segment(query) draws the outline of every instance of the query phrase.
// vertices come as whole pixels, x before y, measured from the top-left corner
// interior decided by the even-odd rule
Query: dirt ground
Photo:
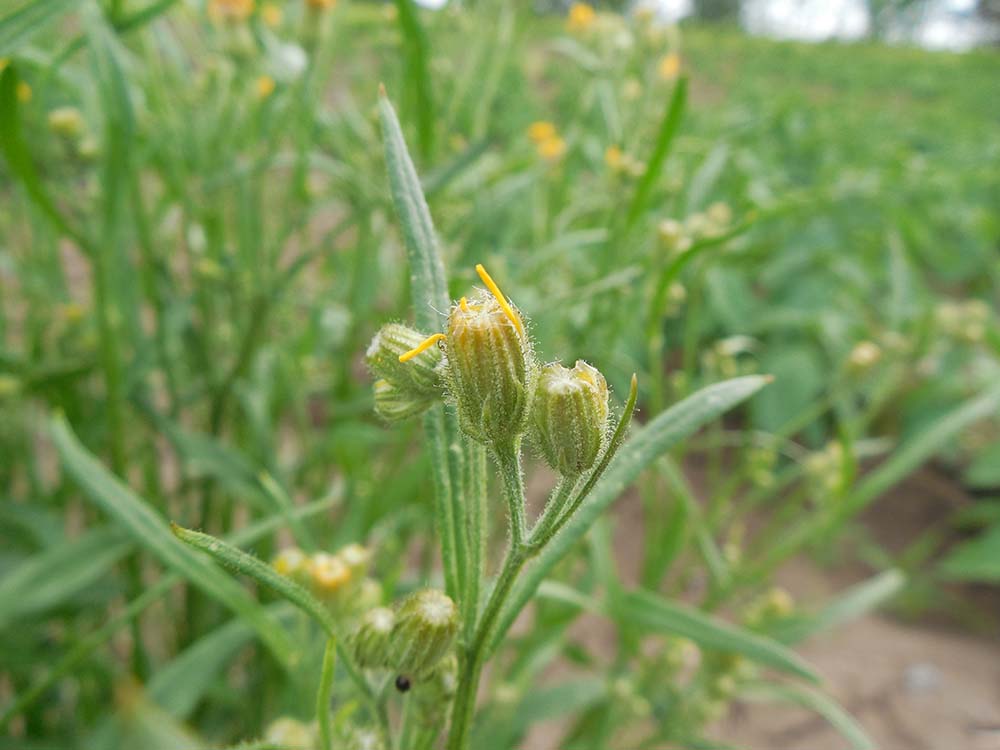
[[[1000,750],[1000,638],[974,633],[941,607],[907,621],[886,613],[874,613],[831,632],[818,634],[797,649],[825,680],[824,688],[862,725],[879,750]],[[892,553],[898,553],[928,528],[946,528],[951,512],[969,500],[956,485],[932,470],[920,472],[880,500],[864,520],[865,531]],[[847,741],[813,712],[778,705],[740,702],[709,734],[742,750],[846,750]],[[780,571],[777,583],[791,592],[797,601],[818,605],[839,591],[873,573],[855,561],[821,565],[800,557]],[[637,569],[637,545],[627,543],[639,534],[641,521],[636,497],[627,495],[615,507],[617,561],[626,579]],[[983,618],[981,622],[1000,620],[1000,597],[995,589],[958,592]],[[598,618],[586,618],[575,626],[573,635],[599,651],[601,641],[612,637],[607,624]],[[524,746],[532,750],[558,750],[559,726],[541,726]],[[698,467],[690,467],[696,485]]]

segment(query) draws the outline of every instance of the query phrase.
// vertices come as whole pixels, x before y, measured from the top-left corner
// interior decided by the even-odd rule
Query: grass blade
[[[419,154],[426,160],[433,154],[435,134],[434,129],[435,120],[430,78],[428,67],[428,45],[426,35],[421,25],[416,5],[412,0],[395,0],[399,24],[403,38],[404,57],[403,62],[407,90],[412,92],[417,125]]]
[[[741,697],[769,701],[777,701],[789,703],[803,707],[813,711],[825,718],[856,750],[873,750],[875,746],[862,727],[841,707],[833,700],[820,692],[799,686],[769,683],[760,683],[741,693]]]
[[[638,590],[624,593],[609,601],[609,616],[618,621],[625,622],[632,626],[666,634],[687,638],[704,648],[738,654],[758,663],[790,673],[818,683],[820,679],[799,656],[775,641],[727,623],[687,605],[668,601],[651,592]]]
[[[676,83],[672,96],[660,125],[653,151],[648,160],[646,168],[637,186],[625,220],[625,235],[632,228],[649,202],[654,187],[659,177],[677,132],[685,108],[687,91],[687,79],[682,77]]]
[[[28,41],[34,35],[74,8],[81,0],[29,0],[13,8],[0,19],[0,57],[8,57],[20,46]]]
[[[166,566],[181,575],[204,592],[247,620],[282,665],[291,666],[297,649],[284,629],[255,602],[246,591],[215,566],[195,555],[171,535],[166,523],[147,504],[111,473],[82,446],[62,416],[51,419],[50,432],[63,466],[90,499],[129,532],[132,537]]]
[[[380,92],[379,113],[383,136],[385,156],[393,201],[399,218],[407,251],[410,273],[416,326],[427,333],[440,329],[440,319],[437,310],[446,310],[449,304],[447,282],[432,219],[395,112],[384,91]]]
[[[120,529],[109,526],[94,529],[71,541],[62,542],[24,562],[0,580],[0,629],[21,617],[43,611],[63,602],[102,577],[131,549],[131,543]]]

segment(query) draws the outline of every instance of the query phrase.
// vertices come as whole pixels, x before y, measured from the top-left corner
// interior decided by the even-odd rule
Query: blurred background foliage
[[[226,621],[212,598],[179,586],[129,612],[126,606],[165,574],[82,498],[65,450],[53,451],[47,417],[60,412],[84,445],[163,516],[220,534],[321,501],[308,524],[325,549],[361,539],[373,543],[385,588],[433,571],[428,468],[411,428],[388,431],[373,418],[363,350],[381,323],[408,317],[408,277],[388,195],[374,105],[380,81],[398,103],[457,292],[470,287],[474,263],[485,262],[532,319],[540,349],[598,362],[618,394],[638,371],[643,418],[718,379],[756,371],[776,378],[731,425],[705,437],[713,461],[738,465],[751,489],[793,495],[759,543],[747,580],[760,587],[783,556],[768,543],[787,520],[802,525],[801,548],[842,533],[860,510],[929,457],[976,497],[956,520],[969,541],[938,535],[901,561],[935,592],[944,578],[1000,580],[1000,377],[1000,169],[1000,67],[991,48],[956,54],[871,42],[806,44],[749,37],[732,25],[687,21],[682,29],[614,3],[585,18],[561,7],[486,1],[429,12],[408,3],[213,3],[63,0],[19,3],[0,14],[0,191],[0,664],[0,700],[5,708],[43,683],[25,710],[5,714],[5,746],[87,746],[85,731],[101,731],[113,690],[126,708],[155,698],[129,689],[123,674],[147,682],[182,649]],[[245,695],[226,693],[217,667],[178,714],[218,738],[245,736],[302,694],[279,691],[275,666],[243,649]],[[655,589],[668,563],[651,552],[684,519],[665,515],[679,484],[666,473],[643,485],[649,547],[644,582]],[[709,507],[709,547],[741,543],[728,500]],[[737,3],[702,2],[695,16],[731,18]],[[74,680],[58,682],[46,671],[66,657]],[[279,543],[267,532],[252,547],[267,558]],[[894,562],[870,549],[864,556],[885,568]],[[865,484],[866,467],[890,468]]]

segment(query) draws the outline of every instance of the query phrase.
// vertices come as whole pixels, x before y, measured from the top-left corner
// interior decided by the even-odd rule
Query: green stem
[[[516,438],[509,443],[493,445],[493,451],[501,479],[510,517],[511,545],[512,552],[521,549],[526,534],[525,495],[521,465],[520,444],[520,438]]]
[[[529,557],[523,546],[511,546],[500,574],[488,601],[474,641],[467,651],[457,691],[457,697],[453,708],[452,723],[447,746],[448,750],[468,750],[470,733],[476,698],[483,668],[489,645],[493,639],[499,615],[520,571]]]
[[[561,517],[566,503],[577,483],[579,476],[574,477],[562,477],[549,499],[540,517],[534,527],[527,542],[526,546],[530,552],[538,552],[554,535],[553,528]]]
[[[321,750],[332,750],[332,734],[330,716],[330,703],[337,655],[336,638],[330,637],[327,642],[325,649],[319,687],[317,695],[316,711],[320,734],[320,743]]]

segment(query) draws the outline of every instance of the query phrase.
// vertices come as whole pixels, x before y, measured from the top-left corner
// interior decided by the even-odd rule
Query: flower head
[[[576,2],[571,5],[568,13],[567,22],[567,29],[571,32],[582,32],[586,31],[592,27],[596,18],[596,13],[593,7],[587,3],[581,2]]]

